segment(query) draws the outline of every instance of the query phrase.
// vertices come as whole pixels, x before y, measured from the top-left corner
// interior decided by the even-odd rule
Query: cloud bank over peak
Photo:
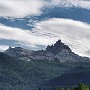
[[[88,50],[90,50],[90,39],[89,41],[90,35],[90,24],[84,23],[85,22],[76,21],[69,19],[62,19],[58,18],[54,18],[52,19],[48,19],[47,21],[43,21],[36,24],[36,29],[40,31],[39,32],[45,33],[46,32],[47,34],[44,35],[47,35],[48,33],[52,34],[51,36],[53,36],[52,38],[55,38],[57,41],[57,39],[61,39],[64,43],[68,44],[73,51],[80,55],[82,55],[89,56],[90,58],[90,55],[87,55]],[[48,36],[51,38],[50,36],[51,35]]]
[[[43,49],[48,45],[54,44],[58,39],[60,39],[65,43],[76,53],[83,56],[89,56],[90,58],[90,50],[89,52],[90,48],[90,39],[89,41],[90,35],[90,24],[84,23],[85,22],[76,21],[69,19],[51,18],[53,19],[44,20],[36,23],[33,29],[31,30],[25,30],[18,28],[14,28],[10,27],[0,24],[0,39],[11,40],[17,41],[20,44],[24,46],[22,47],[28,47],[35,50],[38,49]]]

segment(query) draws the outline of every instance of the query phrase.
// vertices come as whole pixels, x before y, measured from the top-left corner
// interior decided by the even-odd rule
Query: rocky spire
[[[72,50],[68,47],[68,46],[61,42],[61,40],[58,40],[54,45],[48,46],[47,46],[46,50],[51,52],[55,54],[59,53],[60,52],[64,49],[66,49],[70,51]]]

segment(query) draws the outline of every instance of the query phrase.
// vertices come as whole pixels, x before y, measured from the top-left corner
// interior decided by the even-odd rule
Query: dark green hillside
[[[30,90],[30,88],[32,88],[45,81],[52,78],[56,77],[60,75],[66,71],[66,68],[61,64],[60,66],[57,62],[47,61],[37,60],[33,60],[29,62],[27,61],[17,59],[19,60],[16,60],[15,58],[8,55],[4,53],[0,53],[0,88],[6,90],[10,89],[12,90],[16,89],[14,90]]]
[[[54,61],[44,60],[34,60],[28,61],[16,59],[15,58],[8,55],[4,53],[0,53],[0,90],[34,90],[31,88],[37,88],[43,86],[42,82],[43,83],[47,81],[60,76],[65,73],[70,73],[75,71],[76,72],[83,72],[85,71],[90,72],[90,63],[88,62],[84,63],[86,62],[79,63],[81,62],[71,62],[73,63],[63,62]],[[78,69],[79,68],[81,69]]]

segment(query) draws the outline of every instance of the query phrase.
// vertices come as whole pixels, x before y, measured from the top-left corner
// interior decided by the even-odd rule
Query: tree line
[[[81,83],[76,87],[70,87],[66,88],[62,87],[63,88],[60,87],[54,90],[90,90],[90,87],[89,86],[84,84],[85,83]],[[41,88],[40,88],[37,90],[45,90]]]

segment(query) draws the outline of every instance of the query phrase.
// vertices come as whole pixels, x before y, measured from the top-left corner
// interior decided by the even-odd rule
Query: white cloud
[[[52,4],[52,5],[50,4],[51,6],[54,5],[52,6],[65,7],[77,7],[81,8],[88,9],[90,10],[90,1],[88,0],[50,0]]]
[[[38,32],[34,32],[27,30],[23,30],[18,28],[14,28],[10,27],[0,24],[0,39],[13,40],[14,40],[22,44],[22,42],[24,46],[36,47],[38,45],[48,45],[49,42],[49,44],[52,43],[49,38],[49,37],[38,36],[37,33]]]
[[[8,17],[6,16],[10,17],[14,17],[18,18],[23,17],[30,15],[37,15],[42,13],[41,10],[45,3],[45,1],[39,0],[0,0],[0,16],[4,17]]]
[[[9,48],[9,46],[5,45],[0,45],[0,52],[2,52]]]
[[[57,6],[60,7],[68,7],[66,8],[71,7],[78,7],[86,9],[89,9],[90,11],[90,1],[88,0],[89,1],[85,0],[48,0],[50,1],[46,0],[0,0],[0,16],[3,17],[7,17],[22,18],[28,16],[35,15],[39,15],[45,12],[42,12],[42,8],[45,7],[43,8],[48,7],[53,8]]]
[[[52,38],[57,40],[60,39],[65,43],[69,45],[72,50],[78,54],[81,55],[89,56],[90,58],[90,55],[87,55],[87,52],[90,51],[90,39],[89,41],[90,37],[90,24],[85,23],[78,21],[76,21],[68,19],[58,19],[54,18],[52,19],[48,19],[50,20],[40,22],[36,24],[36,28],[39,32],[46,33],[48,34],[45,34],[45,36],[48,35],[48,37],[52,36]],[[49,33],[53,34],[49,36],[48,33]]]

